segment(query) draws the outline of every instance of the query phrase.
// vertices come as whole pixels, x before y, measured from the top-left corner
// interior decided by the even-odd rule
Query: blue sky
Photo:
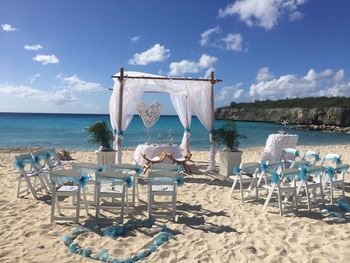
[[[109,89],[114,84],[110,77],[123,66],[127,70],[177,76],[203,77],[212,69],[224,82],[216,87],[216,106],[228,104],[232,101],[251,101],[255,99],[276,99],[288,97],[322,96],[350,96],[350,15],[350,0],[222,0],[190,1],[186,0],[170,1],[153,0],[143,1],[95,1],[1,0],[0,19],[0,112],[57,112],[80,113],[108,113]],[[164,114],[174,114],[168,94],[149,94],[144,97],[144,102],[160,101],[164,108]]]

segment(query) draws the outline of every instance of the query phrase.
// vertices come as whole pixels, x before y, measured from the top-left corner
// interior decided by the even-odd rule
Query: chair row
[[[236,186],[238,186],[242,203],[246,200],[259,198],[259,189],[262,188],[266,189],[268,194],[263,209],[265,211],[271,199],[272,195],[277,194],[279,209],[281,216],[286,210],[287,204],[292,204],[292,209],[297,211],[298,205],[298,197],[301,193],[305,193],[309,211],[313,203],[317,203],[319,198],[324,205],[324,198],[325,194],[329,195],[331,204],[333,204],[334,194],[335,187],[341,187],[343,196],[345,195],[344,188],[344,177],[350,166],[346,164],[339,164],[339,161],[332,159],[331,162],[335,162],[334,167],[328,166],[316,166],[311,163],[293,163],[292,168],[285,168],[285,162],[281,161],[277,162],[256,163],[242,163],[240,167],[235,167],[231,178],[233,182],[230,193],[231,197],[235,191]]]
[[[114,209],[119,205],[120,209],[120,221],[123,222],[125,209],[128,205],[128,188],[135,187],[134,166],[129,164],[112,165],[110,171],[101,171],[97,165],[89,163],[73,163],[73,170],[58,170],[50,172],[50,179],[53,184],[53,192],[51,214],[51,222],[58,220],[71,220],[75,222],[79,222],[80,201],[80,193],[83,192],[83,199],[87,210],[86,194],[85,189],[89,183],[93,183],[95,188],[94,193],[94,204],[96,207],[96,219],[98,219],[102,208],[107,210]],[[179,175],[178,169],[173,165],[156,165],[148,172],[148,217],[152,218],[152,213],[155,208],[170,208],[172,211],[171,219],[175,220],[176,210],[176,200],[177,186],[183,184],[183,177]],[[77,200],[75,208],[76,212],[75,217],[57,216],[55,214],[56,208],[60,214],[61,208],[58,201],[58,196],[73,196],[73,201]],[[170,197],[170,201],[168,200],[160,202],[155,200],[156,196]],[[102,198],[112,199],[107,205],[101,205]],[[94,177],[90,176],[92,170]],[[67,183],[72,184],[67,187]]]

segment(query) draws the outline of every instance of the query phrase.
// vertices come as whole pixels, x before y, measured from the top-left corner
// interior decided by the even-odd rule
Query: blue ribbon
[[[123,130],[119,130],[115,129],[113,131],[114,135],[121,136],[125,135],[124,134],[124,131]]]
[[[25,159],[23,160],[15,160],[14,163],[15,168],[19,169],[23,169],[26,163],[27,164],[33,164],[33,160],[31,159]]]
[[[47,159],[47,154],[45,153],[46,154],[36,155],[34,158],[34,160],[36,164],[39,164],[41,160],[42,161]]]
[[[300,169],[300,173],[299,176],[300,180],[305,181],[307,178],[308,170],[307,166],[302,166],[298,169]]]
[[[349,203],[344,200],[341,199],[336,202],[341,209],[346,212],[350,212],[350,203]]]
[[[317,153],[314,154],[310,156],[313,156],[315,159],[315,161],[320,161],[321,160],[319,154]]]
[[[132,187],[132,180],[131,176],[127,176],[125,179],[126,185],[128,188]]]
[[[339,157],[334,157],[333,160],[334,163],[339,164],[341,163],[341,161]]]
[[[55,153],[51,151],[47,151],[49,152],[46,152],[46,157],[47,159],[51,158],[55,156]]]
[[[135,169],[135,173],[136,172],[139,177],[143,171],[144,170],[140,167],[136,167]]]
[[[105,171],[105,167],[103,165],[99,165],[97,171],[100,172],[104,172]]]
[[[344,173],[349,169],[349,165],[345,164],[340,167],[337,167],[336,170],[336,172],[340,173]]]
[[[265,172],[268,166],[267,166],[266,162],[261,163],[261,166],[260,167],[262,172]]]
[[[278,184],[280,180],[279,174],[275,171],[271,174],[271,180],[273,184]]]
[[[177,185],[180,187],[184,185],[184,177],[183,176],[179,176],[176,181],[177,181]]]
[[[185,128],[185,132],[187,132],[191,133],[191,132],[190,128]]]
[[[238,175],[241,171],[242,170],[238,167],[234,167],[233,169],[233,173],[234,175]]]
[[[334,169],[332,167],[328,166],[325,171],[326,173],[329,177],[329,178],[333,178],[334,176]]]
[[[80,177],[78,181],[75,181],[83,188],[87,186],[85,185],[87,185],[90,178],[89,177],[86,173],[83,173],[81,177]]]

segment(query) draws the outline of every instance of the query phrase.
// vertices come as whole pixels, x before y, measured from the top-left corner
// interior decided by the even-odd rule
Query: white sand
[[[266,197],[262,192],[260,202],[241,204],[238,196],[233,199],[227,198],[232,181],[215,174],[206,174],[204,170],[208,164],[208,152],[193,152],[193,166],[194,174],[186,177],[184,186],[178,189],[177,218],[176,223],[159,220],[160,224],[166,223],[169,228],[174,231],[175,237],[150,256],[143,262],[253,262],[257,261],[272,262],[350,262],[350,225],[349,220],[342,223],[331,223],[324,221],[319,208],[308,211],[302,209],[297,217],[292,214],[280,217],[276,207],[269,207],[267,213],[262,213],[262,205]],[[59,239],[62,235],[71,231],[72,224],[50,224],[50,199],[35,200],[29,195],[24,198],[16,198],[17,178],[18,173],[13,166],[14,157],[18,152],[2,150],[0,154],[0,172],[0,262],[97,262],[68,252],[68,250]],[[134,231],[135,236],[120,237],[116,240],[110,240],[92,233],[79,236],[79,242],[88,245],[95,251],[106,246],[112,250],[115,256],[125,257],[137,251],[148,242],[150,237],[138,231]],[[126,219],[147,219],[147,189],[145,183],[141,181],[141,200],[135,209],[131,209]],[[350,145],[327,147],[298,147],[301,153],[308,149],[318,149],[322,155],[327,152],[335,152],[341,154],[344,162],[350,163]],[[259,161],[262,148],[244,149],[244,161]],[[73,157],[79,161],[96,161],[94,152],[74,152]],[[124,153],[124,162],[131,162],[132,151]],[[82,225],[88,218],[82,209],[81,218]],[[95,210],[90,207],[90,219],[94,216]],[[337,190],[336,196],[340,194]]]

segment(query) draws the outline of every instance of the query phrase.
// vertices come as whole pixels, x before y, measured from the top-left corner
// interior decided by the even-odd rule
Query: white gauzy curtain
[[[213,115],[214,113],[212,109],[211,102],[211,96],[215,96],[212,93],[211,95],[212,89],[211,83],[206,81],[200,82],[202,81],[188,81],[187,86],[188,84],[188,96],[190,99],[190,103],[193,111],[196,115],[205,128],[209,131],[210,151],[210,163],[207,169],[209,171],[215,170],[215,166],[216,144],[212,137],[212,131],[215,127],[214,119]]]
[[[174,107],[185,130],[180,148],[184,151],[185,154],[190,153],[189,142],[190,142],[191,130],[190,132],[191,122],[192,112],[191,107],[190,100],[188,96],[180,95],[174,95],[170,94],[171,100]]]
[[[122,118],[121,127],[119,127],[119,114],[120,82],[118,78],[114,79],[115,82],[109,104],[110,120],[113,130],[113,132],[116,137],[116,143],[115,148],[117,151],[116,163],[121,163],[122,157],[121,141],[123,137],[124,131],[126,130],[130,123],[136,110],[136,104],[140,101],[142,96],[144,92],[144,88],[147,84],[148,80],[146,79],[124,79],[123,86],[123,97]]]

